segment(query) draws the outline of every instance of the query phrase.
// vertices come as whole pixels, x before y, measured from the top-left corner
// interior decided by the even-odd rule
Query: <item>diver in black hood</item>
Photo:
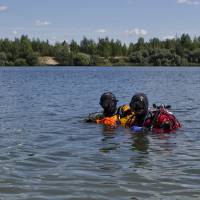
[[[134,125],[141,126],[143,126],[144,121],[148,113],[148,100],[147,96],[143,93],[136,93],[132,98],[130,104],[131,111],[134,112],[135,116]]]
[[[130,105],[131,111],[134,112],[135,119],[132,125],[134,131],[135,126],[142,127],[148,130],[154,131],[157,132],[169,132],[181,127],[180,123],[172,113],[167,110],[168,106],[163,105],[159,106],[154,105],[155,109],[149,109],[148,106],[148,100],[147,96],[143,93],[136,93],[132,98]]]
[[[89,122],[96,122],[97,124],[114,125],[117,123],[118,119],[117,108],[117,104],[118,100],[117,100],[115,95],[111,92],[106,92],[101,95],[99,104],[100,104],[103,109],[103,112],[99,112],[91,113],[86,121]]]
[[[111,117],[115,115],[117,110],[117,104],[118,100],[117,100],[115,95],[114,94],[110,92],[105,92],[107,93],[103,93],[100,98],[100,102],[99,103],[104,110],[103,113],[105,117]]]

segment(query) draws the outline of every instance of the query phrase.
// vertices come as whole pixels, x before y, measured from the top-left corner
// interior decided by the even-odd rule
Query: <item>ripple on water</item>
[[[0,200],[34,200],[77,199],[83,200],[93,199],[116,200],[145,199],[149,200],[160,199],[186,199],[199,200],[200,194],[200,159],[199,155],[200,145],[199,107],[200,103],[199,84],[200,76],[199,69],[193,68],[131,68],[127,67],[119,68],[69,68],[19,68],[0,69],[0,132],[1,136],[0,145],[1,154],[0,159]],[[161,135],[152,133],[134,134],[127,129],[107,130],[100,125],[84,123],[84,119],[88,114],[100,110],[99,101],[100,94],[109,90],[113,91],[119,99],[119,105],[129,102],[134,92],[142,91],[148,95],[150,102],[164,102],[172,105],[172,110],[183,125],[180,130],[172,134]]]

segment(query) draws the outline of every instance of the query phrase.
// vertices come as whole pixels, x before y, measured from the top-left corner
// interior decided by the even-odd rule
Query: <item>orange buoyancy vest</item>
[[[118,115],[115,115],[111,117],[104,117],[100,119],[96,119],[96,123],[99,124],[103,124],[107,126],[109,126],[116,127],[118,123]]]
[[[110,126],[115,127],[120,124],[122,126],[126,128],[130,128],[133,123],[135,119],[135,115],[130,109],[129,105],[126,104],[119,107],[117,113],[114,115],[110,117],[106,117],[100,116],[96,118],[96,123],[99,124],[103,124],[107,126]]]

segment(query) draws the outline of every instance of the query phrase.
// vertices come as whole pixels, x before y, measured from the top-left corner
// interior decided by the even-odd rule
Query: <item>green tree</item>
[[[97,51],[97,47],[95,42],[93,40],[89,40],[85,37],[84,37],[80,44],[80,50],[83,54],[84,53],[92,55],[95,55]]]
[[[200,42],[199,38],[198,38],[195,36],[192,43],[192,50],[199,48],[200,48]]]
[[[16,58],[15,65],[16,66],[27,66],[27,64],[26,60],[22,58],[18,58],[17,60]]]
[[[143,55],[142,57],[142,53],[138,51],[139,52],[134,52],[130,57],[130,62],[135,64],[138,65],[143,65],[144,61],[145,61]]]
[[[10,52],[12,56],[10,60],[13,62],[15,62],[16,59],[20,57],[20,40],[16,38],[12,44],[12,48]]]
[[[76,66],[89,66],[91,62],[90,57],[89,55],[82,53],[77,53],[73,59],[73,64]]]
[[[5,39],[1,42],[1,46],[0,51],[2,51],[6,53],[10,52],[12,48],[12,42],[8,39],[7,38]]]
[[[145,44],[144,39],[143,37],[140,37],[137,42],[135,46],[136,46],[136,50],[140,50],[139,51],[144,49]]]
[[[0,66],[5,66],[7,61],[7,57],[5,53],[4,52],[0,52]]]
[[[180,42],[183,48],[185,48],[190,49],[192,45],[192,41],[189,35],[187,34],[182,34],[180,40]]]
[[[176,48],[176,40],[174,39],[166,39],[164,42],[164,46],[166,49],[175,50]]]
[[[149,42],[150,48],[154,49],[157,48],[161,48],[161,43],[159,39],[157,38],[153,38],[152,40],[151,38]]]
[[[127,56],[128,54],[128,52],[126,44],[124,43],[123,47],[122,48],[122,54],[123,56]]]
[[[112,55],[112,50],[111,45],[109,39],[110,38],[105,37],[107,38],[100,38],[98,43],[97,48],[98,55],[102,56],[103,57],[107,58]]]
[[[117,56],[122,56],[123,54],[123,50],[121,42],[122,41],[116,40],[116,42],[113,40],[111,40],[110,45],[109,49],[110,47],[111,49],[111,55],[109,55],[114,57]]]
[[[20,42],[19,46],[20,44],[19,53],[20,58],[22,58],[26,59],[29,54],[33,52],[33,51],[30,40],[29,39],[27,36],[22,35],[20,41]]]
[[[176,45],[175,50],[176,54],[182,57],[183,57],[184,53],[184,49],[181,44],[181,40],[178,38],[176,41]]]
[[[72,54],[77,54],[79,52],[79,48],[80,48],[76,41],[72,40],[70,44],[70,52],[74,53]]]
[[[71,56],[69,51],[69,47],[67,43],[65,42],[61,43],[63,44],[57,43],[55,46],[55,52],[54,50],[55,57],[61,64],[62,65],[71,65]]]
[[[200,48],[198,48],[196,49],[189,54],[188,59],[189,61],[193,63],[200,64]]]
[[[128,55],[130,56],[135,50],[135,45],[132,43],[130,43],[128,49]]]
[[[91,65],[98,66],[111,66],[111,64],[109,60],[104,58],[105,57],[103,57],[97,55],[93,55],[95,56],[91,56]]]
[[[39,61],[38,57],[38,53],[32,52],[27,56],[26,60],[28,65],[33,66],[34,66],[38,65]]]

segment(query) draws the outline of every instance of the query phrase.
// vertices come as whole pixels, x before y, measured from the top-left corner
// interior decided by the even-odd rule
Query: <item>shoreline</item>
[[[200,65],[196,66],[195,65],[191,66],[185,65],[187,66],[151,66],[143,65],[145,66],[137,65],[131,65],[133,66],[129,65],[115,66],[105,66],[107,65],[103,66],[74,66],[70,65],[72,66],[66,65],[36,65],[34,66],[0,66],[0,69],[5,68],[87,68],[85,67],[90,68],[120,68],[126,67],[133,68],[189,68],[187,69],[192,68],[200,68]]]

